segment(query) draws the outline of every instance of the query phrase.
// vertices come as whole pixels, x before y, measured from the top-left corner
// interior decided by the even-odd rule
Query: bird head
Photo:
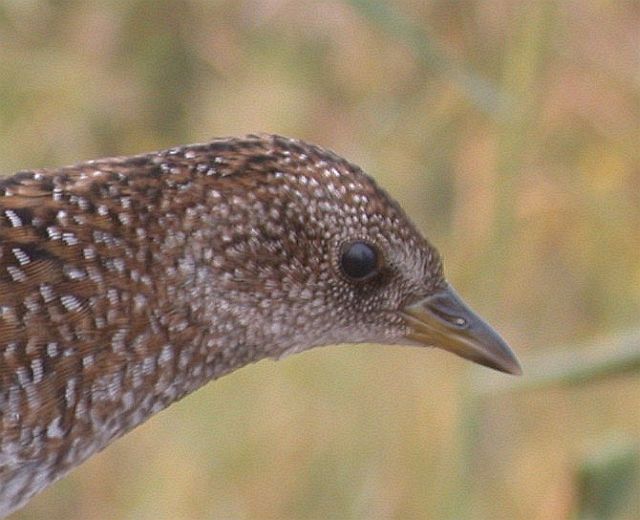
[[[158,411],[209,381],[259,359],[284,355],[322,345],[348,343],[406,344],[441,348],[497,370],[520,374],[519,362],[503,340],[462,302],[445,279],[439,253],[417,230],[400,207],[358,167],[319,147],[276,136],[250,136],[176,148],[137,156],[94,160],[59,169],[22,172],[0,182],[0,441],[9,457],[0,456],[0,516],[15,510],[38,491]]]
[[[276,136],[249,136],[231,144],[224,140],[225,149],[216,160],[216,172],[231,182],[218,184],[211,206],[233,214],[238,224],[233,230],[216,228],[226,241],[225,254],[218,258],[217,268],[228,273],[219,293],[225,296],[225,309],[245,330],[244,343],[259,342],[272,345],[269,355],[276,357],[325,344],[360,343],[405,344],[440,348],[480,364],[511,374],[522,373],[517,358],[502,338],[463,302],[445,278],[440,254],[420,233],[397,203],[357,166],[326,150],[298,141]]]

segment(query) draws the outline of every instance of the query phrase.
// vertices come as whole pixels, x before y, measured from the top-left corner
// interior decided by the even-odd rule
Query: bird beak
[[[479,364],[514,375],[521,375],[522,371],[519,361],[514,353],[502,338],[464,303],[451,286],[447,285],[444,289],[405,308],[402,313],[410,328],[407,338],[421,345],[441,348]]]

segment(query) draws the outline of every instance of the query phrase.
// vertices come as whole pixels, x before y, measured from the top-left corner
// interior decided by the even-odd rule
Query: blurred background
[[[400,0],[388,1],[235,0],[217,1],[153,0],[119,1],[1,0],[0,15],[0,172],[58,166],[101,156],[137,153],[222,136],[260,131],[286,134],[326,146],[361,165],[398,199],[444,256],[449,279],[473,306],[499,330],[521,356],[526,376],[516,380],[437,351],[375,346],[322,348],[275,363],[263,361],[211,384],[145,424],[33,500],[15,519],[525,519],[640,519],[640,3],[636,1]]]

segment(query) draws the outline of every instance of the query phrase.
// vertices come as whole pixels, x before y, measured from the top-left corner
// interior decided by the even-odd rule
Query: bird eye
[[[340,261],[343,272],[350,278],[357,281],[363,280],[372,276],[378,272],[380,266],[378,250],[370,244],[362,241],[349,242],[343,247]]]

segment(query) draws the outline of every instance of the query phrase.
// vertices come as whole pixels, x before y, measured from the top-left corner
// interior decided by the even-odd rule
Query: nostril
[[[433,305],[429,304],[427,306],[430,312],[442,320],[460,329],[467,328],[469,323],[466,319],[460,316],[453,314],[447,312],[437,305]]]

